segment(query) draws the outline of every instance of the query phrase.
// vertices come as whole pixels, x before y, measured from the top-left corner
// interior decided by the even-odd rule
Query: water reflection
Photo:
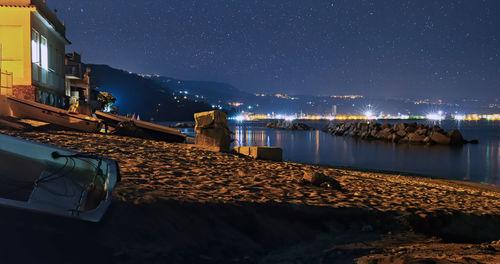
[[[500,122],[487,124],[479,123],[472,124],[463,122],[454,124],[450,129],[444,121],[439,124],[447,130],[460,126],[466,139],[480,139],[480,144],[461,147],[410,145],[400,145],[376,141],[363,141],[345,137],[337,137],[318,131],[297,131],[275,130],[266,128],[264,122],[247,122],[230,124],[231,129],[235,132],[235,145],[260,146],[278,146],[284,149],[284,160],[306,163],[364,168],[406,172],[451,179],[464,179],[479,182],[485,182],[500,185],[500,177]],[[318,123],[309,124],[319,128],[323,127],[328,122]]]

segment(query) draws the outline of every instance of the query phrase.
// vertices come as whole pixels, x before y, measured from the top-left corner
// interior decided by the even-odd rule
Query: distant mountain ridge
[[[187,99],[174,99],[173,91],[163,86],[151,79],[132,73],[123,70],[115,69],[107,65],[86,64],[86,66],[91,68],[91,86],[99,91],[109,92],[115,96],[117,100],[115,104],[120,108],[120,114],[139,114],[142,119],[162,121],[188,121],[193,120],[193,113],[211,110],[211,106],[201,101],[195,101]]]

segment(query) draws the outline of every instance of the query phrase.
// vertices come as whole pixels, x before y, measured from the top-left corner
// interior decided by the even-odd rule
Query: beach
[[[114,159],[119,163],[122,179],[115,190],[113,204],[103,220],[96,224],[14,211],[5,212],[2,228],[5,233],[1,244],[6,252],[16,253],[18,244],[39,258],[65,262],[106,261],[125,263],[338,263],[425,263],[500,263],[500,188],[484,184],[341,169],[293,163],[256,160],[232,153],[210,152],[189,144],[173,143],[103,134],[94,134],[56,130],[42,130],[26,131],[0,130],[4,134],[82,152],[89,152]],[[342,189],[312,186],[300,183],[303,175],[312,172],[321,173],[338,181]],[[21,258],[29,262],[31,255],[22,254]]]

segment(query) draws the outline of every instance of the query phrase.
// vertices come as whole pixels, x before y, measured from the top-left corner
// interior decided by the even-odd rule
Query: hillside
[[[152,77],[152,79],[166,89],[174,91],[188,91],[192,94],[202,95],[207,102],[211,104],[215,104],[238,101],[248,101],[248,99],[253,98],[255,95],[239,90],[231,85],[226,83],[205,81],[180,80],[173,78],[160,76],[162,77]]]
[[[91,67],[91,84],[96,90],[101,91],[109,92],[115,96],[118,101],[114,104],[118,106],[122,115],[135,113],[140,115],[142,119],[147,120],[153,119],[159,121],[186,121],[193,120],[193,114],[197,112],[211,110],[211,106],[205,103],[182,98],[174,99],[173,92],[167,88],[160,85],[151,79],[145,78],[136,74],[112,68],[106,65],[97,65],[89,64],[85,66]]]

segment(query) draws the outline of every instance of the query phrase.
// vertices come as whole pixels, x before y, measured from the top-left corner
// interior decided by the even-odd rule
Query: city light
[[[367,119],[375,119],[378,117],[374,116],[374,115],[372,111],[369,110],[364,113],[364,114]]]
[[[236,116],[230,118],[228,119],[240,121],[263,120],[273,119],[290,121],[301,120],[328,120],[330,121],[361,120],[426,120],[439,121],[447,119],[461,121],[474,121],[483,120],[496,121],[500,120],[500,114],[483,115],[477,114],[456,114],[452,117],[446,118],[443,112],[439,112],[430,113],[424,116],[418,115],[410,115],[398,113],[397,115],[389,114],[383,114],[377,115],[372,112],[367,111],[362,115],[347,115],[341,114],[335,115],[327,114],[329,115],[307,114],[277,114],[273,113],[261,114],[256,114],[248,112],[243,112]]]
[[[430,113],[426,115],[426,117],[428,120],[432,120],[439,121],[444,119],[443,115],[442,117],[442,112],[440,111],[437,113]]]

